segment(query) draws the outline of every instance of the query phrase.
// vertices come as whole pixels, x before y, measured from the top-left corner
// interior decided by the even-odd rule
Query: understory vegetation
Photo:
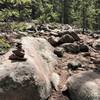
[[[4,38],[0,37],[0,55],[8,51],[10,47],[10,43],[9,45]]]
[[[1,22],[24,21],[28,21],[28,22],[33,20],[37,20],[41,22],[42,23],[52,22],[56,22],[68,24],[74,25],[78,27],[82,27],[87,30],[90,29],[95,30],[99,30],[100,26],[100,1],[98,0],[0,0],[0,20]]]

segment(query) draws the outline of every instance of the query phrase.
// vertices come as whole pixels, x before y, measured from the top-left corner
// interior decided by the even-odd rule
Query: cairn
[[[13,50],[12,52],[13,54],[8,58],[11,60],[26,61],[28,59],[24,58],[25,52],[22,48],[22,43],[20,43],[18,42],[16,46],[16,50]]]

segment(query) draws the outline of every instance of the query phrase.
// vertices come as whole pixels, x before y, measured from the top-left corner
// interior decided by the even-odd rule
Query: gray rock
[[[23,32],[19,31],[15,34],[22,36],[27,36],[29,34],[27,32]]]
[[[51,82],[55,90],[58,91],[59,89],[60,80],[60,76],[56,73],[54,73],[56,72],[52,73],[51,78]]]
[[[80,67],[81,67],[81,63],[78,61],[73,61],[69,62],[67,66],[68,66],[68,69],[75,70]]]
[[[54,36],[58,36],[58,33],[56,32],[50,32],[50,35]]]
[[[13,62],[8,59],[10,54],[12,54],[11,52],[12,50],[7,53],[7,54],[2,57],[5,59],[1,59],[2,64],[0,64],[0,100],[45,100],[50,96],[52,88],[51,85],[51,76],[53,71],[53,67],[56,63],[57,65],[56,57],[53,52],[53,48],[52,47],[45,39],[39,38],[27,37],[23,37],[22,40],[23,48],[25,51],[25,58],[27,58],[27,61],[23,62],[21,62],[17,61]]]
[[[58,42],[59,44],[66,43],[73,43],[75,40],[74,39],[71,35],[67,34],[65,35],[64,35],[60,38]]]
[[[74,30],[70,29],[68,30],[66,30],[59,32],[58,33],[59,36],[63,36],[63,35],[67,34],[71,35],[74,39],[75,41],[79,41],[80,39],[76,32]]]
[[[94,41],[93,46],[96,50],[100,50],[100,39],[96,39],[98,40]]]
[[[83,52],[85,53],[81,53],[84,57],[88,57],[91,56],[90,52]]]
[[[93,63],[95,64],[99,64],[100,66],[100,57],[96,58],[92,57],[90,58]]]
[[[78,34],[73,31],[69,30],[69,32],[67,34],[71,35],[75,40],[75,41],[79,41],[80,39],[78,35],[76,35]]]
[[[81,52],[80,51],[80,50],[79,46],[75,43],[65,43],[60,46],[63,47],[66,52],[77,53]]]
[[[65,30],[61,31],[58,31],[58,34],[60,37],[66,34],[67,34],[68,30],[67,31]]]
[[[100,100],[100,73],[95,73],[97,72],[88,71],[90,72],[83,72],[72,76],[68,79],[68,83],[67,83],[69,95],[71,99],[72,100]]]
[[[60,47],[56,47],[58,48],[55,48],[54,53],[59,57],[63,57],[64,51],[64,49]]]
[[[96,39],[99,39],[100,38],[100,34],[92,34],[92,37]]]
[[[89,47],[88,46],[84,44],[80,44],[79,46],[80,50],[80,52],[88,52],[89,51]]]
[[[62,26],[62,30],[67,30],[71,29],[72,31],[72,27],[70,25],[66,24],[65,24],[63,25]]]
[[[59,39],[59,37],[57,37],[51,36],[48,40],[49,43],[53,46],[57,46]]]

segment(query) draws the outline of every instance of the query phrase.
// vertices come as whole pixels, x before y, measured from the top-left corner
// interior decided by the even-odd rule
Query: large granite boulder
[[[56,63],[56,57],[53,53],[53,49],[51,45],[44,39],[40,38],[27,37],[23,37],[21,41],[23,45],[23,47],[25,51],[25,58],[27,58],[27,61],[22,62],[16,61],[12,61],[8,59],[11,54],[12,54],[12,50],[10,50],[7,54],[3,56],[0,65],[0,100],[43,100],[47,99],[50,95],[51,91],[51,77],[53,72],[53,68]]]
[[[72,76],[68,79],[68,83],[67,86],[68,84],[68,89],[69,95],[71,99],[72,100],[100,100],[100,73],[90,71],[88,72],[83,72]]]

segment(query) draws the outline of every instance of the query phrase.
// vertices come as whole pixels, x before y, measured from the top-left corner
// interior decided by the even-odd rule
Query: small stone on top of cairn
[[[13,54],[8,58],[11,60],[26,61],[28,59],[24,58],[25,52],[22,48],[22,43],[18,42],[16,46],[16,50],[13,50],[12,52]]]

